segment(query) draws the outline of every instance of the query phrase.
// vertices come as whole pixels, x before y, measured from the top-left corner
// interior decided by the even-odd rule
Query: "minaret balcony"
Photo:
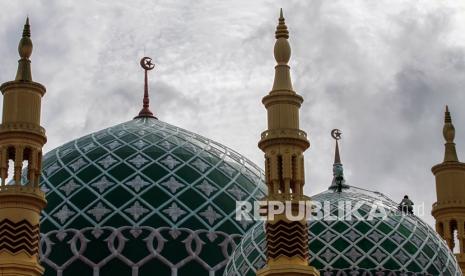
[[[270,145],[279,144],[294,144],[298,145],[304,149],[306,149],[310,146],[307,136],[306,132],[299,129],[291,129],[282,128],[278,129],[267,130],[261,133],[261,139],[259,143],[259,147],[263,149],[264,148]]]
[[[432,215],[435,217],[443,215],[447,215],[446,216],[452,212],[465,212],[465,200],[461,200],[457,199],[458,200],[444,200],[436,202],[432,205]]]

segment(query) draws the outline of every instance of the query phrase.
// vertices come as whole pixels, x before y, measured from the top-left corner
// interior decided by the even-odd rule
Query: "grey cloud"
[[[434,180],[429,168],[442,160],[443,148],[441,134],[444,104],[449,102],[456,127],[459,156],[465,157],[465,114],[460,105],[464,102],[465,62],[464,25],[465,13],[448,2],[376,1],[365,0],[353,1],[187,1],[92,1],[69,4],[63,1],[2,2],[0,6],[6,15],[0,18],[0,54],[4,58],[0,68],[1,82],[12,78],[16,69],[16,48],[26,11],[31,17],[35,47],[33,58],[33,77],[47,86],[48,92],[44,99],[43,124],[48,130],[48,150],[71,139],[130,119],[139,111],[143,85],[143,73],[138,63],[142,55],[150,55],[158,66],[150,75],[151,107],[161,120],[194,131],[232,147],[262,166],[263,157],[256,145],[260,134],[266,127],[266,112],[260,101],[271,88],[274,73],[273,42],[279,6],[283,8],[291,36],[292,55],[291,66],[295,89],[306,98],[301,110],[301,127],[310,134],[311,147],[306,154],[307,194],[316,194],[330,185],[334,143],[328,133],[335,127],[343,129],[342,156],[349,184],[378,190],[397,200],[407,193],[417,202],[425,202],[428,208],[435,201]],[[432,222],[431,215],[424,218]]]

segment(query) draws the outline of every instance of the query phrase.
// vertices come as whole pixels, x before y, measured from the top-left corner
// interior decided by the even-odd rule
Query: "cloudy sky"
[[[322,191],[330,184],[334,143],[330,136],[331,129],[339,128],[344,132],[341,147],[346,176],[349,184],[382,192],[396,200],[407,194],[417,203],[425,202],[427,222],[433,223],[429,208],[435,200],[434,178],[430,171],[431,166],[441,161],[443,156],[442,126],[444,105],[449,103],[456,128],[459,157],[465,160],[465,44],[465,3],[460,1],[335,0],[277,1],[266,0],[204,1],[159,0],[155,1],[66,1],[62,0],[24,1],[0,0],[0,57],[0,82],[11,80],[16,72],[17,46],[26,14],[30,16],[34,46],[32,59],[34,80],[43,83],[48,90],[43,103],[43,124],[49,134],[46,151],[88,133],[131,119],[140,109],[143,84],[143,72],[138,63],[143,55],[152,56],[158,68],[150,73],[152,109],[161,120],[203,135],[233,148],[263,167],[262,152],[257,148],[260,132],[266,128],[266,113],[260,99],[271,89],[275,63],[272,52],[279,8],[283,7],[289,31],[292,50],[291,66],[295,90],[306,98],[301,110],[301,127],[310,134],[311,147],[306,153],[306,193],[313,194]]]

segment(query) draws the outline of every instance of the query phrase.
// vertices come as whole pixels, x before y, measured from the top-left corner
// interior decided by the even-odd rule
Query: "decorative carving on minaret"
[[[261,139],[258,144],[259,148],[265,153],[265,180],[268,187],[268,194],[264,200],[270,203],[276,201],[283,203],[286,207],[282,213],[276,215],[272,218],[268,217],[266,225],[267,255],[267,267],[257,272],[257,275],[320,275],[315,268],[308,265],[309,258],[308,253],[308,229],[306,215],[301,219],[294,220],[286,216],[286,210],[294,215],[298,210],[300,206],[310,199],[303,194],[303,187],[305,182],[303,153],[310,145],[305,132],[299,129],[299,109],[304,99],[294,91],[291,80],[289,62],[291,54],[291,48],[288,40],[289,34],[281,9],[278,25],[275,34],[276,40],[274,48],[274,56],[276,61],[274,82],[271,92],[263,98],[262,102],[267,110],[268,118],[268,129],[261,134]]]
[[[432,171],[435,176],[437,201],[433,204],[432,213],[436,221],[436,230],[447,243],[450,249],[455,251],[457,259],[463,273],[465,273],[465,163],[460,162],[458,158],[454,141],[455,137],[455,130],[450,112],[448,106],[446,106],[445,116],[443,130],[443,134],[445,141],[445,149],[443,162],[432,167]],[[455,240],[459,241],[458,245],[455,244]]]
[[[39,187],[42,157],[42,148],[46,141],[45,131],[40,124],[41,100],[46,91],[44,86],[32,80],[30,56],[33,48],[29,20],[27,19],[18,48],[19,55],[18,68],[15,80],[3,83],[0,87],[3,97],[3,110],[2,123],[0,127],[0,260],[0,271],[6,275],[42,275],[43,269],[38,262],[39,226],[40,213],[46,204],[45,196]],[[9,171],[13,171],[13,175],[9,175]]]

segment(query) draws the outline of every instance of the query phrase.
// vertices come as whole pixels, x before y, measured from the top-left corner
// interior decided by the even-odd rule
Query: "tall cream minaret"
[[[445,123],[443,129],[443,136],[446,141],[445,146],[445,153],[443,162],[432,167],[432,171],[435,176],[436,182],[436,186],[437,202],[433,204],[432,214],[436,220],[436,230],[446,241],[451,250],[455,248],[454,234],[459,242],[459,252],[456,256],[462,272],[465,273],[465,204],[465,163],[459,162],[457,155],[454,141],[455,135],[455,129],[453,125],[450,113],[446,105],[445,118]]]
[[[29,20],[27,19],[18,48],[20,58],[15,80],[4,83],[0,86],[0,90],[3,95],[3,115],[0,127],[0,265],[0,276],[35,276],[42,275],[45,269],[38,263],[39,247],[39,225],[40,213],[46,204],[44,193],[39,188],[42,154],[42,148],[46,141],[45,130],[40,126],[41,99],[45,93],[45,86],[32,81],[30,58],[33,47],[30,37],[30,29]],[[7,183],[9,168],[14,171],[11,183]]]
[[[267,110],[268,116],[268,130],[263,132],[258,146],[265,154],[265,175],[268,188],[268,195],[265,200],[270,201],[291,202],[290,208],[295,212],[298,208],[299,202],[309,200],[303,193],[304,179],[304,152],[309,146],[306,133],[299,128],[299,109],[304,99],[293,90],[290,74],[290,68],[288,64],[291,54],[291,49],[288,41],[289,33],[281,10],[279,21],[276,32],[276,41],[274,49],[274,54],[277,64],[275,68],[275,77],[272,90],[262,101]],[[308,230],[306,218],[299,220],[290,220],[285,211],[268,220],[266,224],[267,256],[267,266],[256,273],[261,276],[275,275],[284,276],[319,275],[318,270],[308,265],[309,258],[308,253]]]

